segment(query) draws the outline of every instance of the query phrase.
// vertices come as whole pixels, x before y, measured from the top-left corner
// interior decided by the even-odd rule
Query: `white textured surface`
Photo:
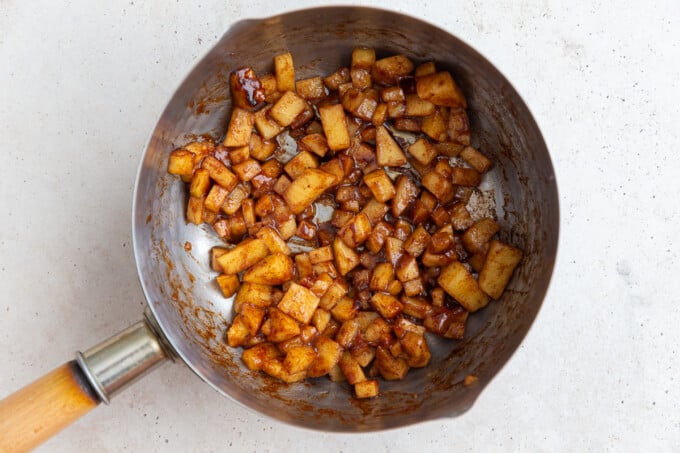
[[[551,150],[560,187],[562,222],[560,251],[552,285],[540,315],[520,349],[465,416],[383,433],[366,435],[332,435],[301,430],[265,420],[219,396],[181,365],[166,365],[106,406],[101,407],[45,445],[41,451],[395,451],[399,450],[446,451],[670,451],[680,445],[680,280],[675,275],[678,265],[680,109],[680,6],[675,0],[659,1],[653,6],[637,1],[439,1],[411,2],[394,0],[388,7],[423,18],[451,31],[480,51],[508,76],[534,113]],[[0,0],[0,135],[2,151],[0,261],[0,396],[8,393],[139,318],[144,304],[131,251],[130,211],[136,167],[148,134],[169,96],[191,65],[238,18],[267,16],[284,10],[276,1],[248,0],[70,2]],[[294,8],[313,6],[320,2],[298,1]]]

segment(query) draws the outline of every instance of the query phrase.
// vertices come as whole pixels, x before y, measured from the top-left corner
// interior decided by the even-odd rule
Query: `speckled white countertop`
[[[680,177],[680,4],[672,0],[652,2],[626,1],[409,1],[395,0],[383,6],[415,15],[453,32],[485,55],[510,79],[534,113],[553,155],[561,197],[561,242],[552,285],[535,325],[515,355],[465,416],[377,434],[341,435],[306,431],[264,419],[219,396],[182,365],[166,365],[115,399],[109,407],[100,407],[41,448],[48,452],[187,451],[551,451],[672,451],[680,446],[680,279],[676,275],[679,267]],[[241,18],[266,16],[284,11],[279,2],[265,1],[39,1],[1,0],[0,5],[0,212],[0,397],[72,358],[74,350],[87,348],[140,318],[144,304],[132,254],[130,211],[138,159],[157,117],[184,74],[230,24]],[[321,3],[302,0],[292,5],[296,9]]]

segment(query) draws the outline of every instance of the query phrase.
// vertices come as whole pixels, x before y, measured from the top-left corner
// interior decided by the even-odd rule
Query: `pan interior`
[[[464,412],[516,349],[538,313],[552,273],[558,234],[558,204],[554,173],[546,146],[531,114],[512,86],[492,65],[466,44],[444,31],[413,18],[382,10],[354,7],[332,7],[303,10],[268,19],[239,22],[230,29],[206,56],[201,59],[173,96],[159,120],[145,152],[138,176],[133,217],[135,253],[142,285],[153,313],[177,353],[199,376],[223,394],[259,412],[296,425],[322,430],[357,431],[385,429]],[[485,187],[493,189],[503,234],[501,238],[523,249],[526,256],[502,299],[470,317],[465,341],[429,341],[434,357],[427,368],[410,371],[404,381],[381,383],[381,397],[363,401],[353,400],[349,386],[322,378],[288,386],[275,383],[271,378],[248,371],[240,362],[240,350],[228,348],[222,339],[231,315],[231,300],[225,300],[217,288],[209,261],[209,249],[222,243],[210,228],[185,224],[186,188],[179,180],[166,174],[168,152],[206,133],[215,138],[224,135],[231,103],[228,98],[228,74],[241,66],[252,66],[258,74],[272,72],[273,55],[289,50],[294,56],[297,78],[326,74],[349,62],[353,46],[375,47],[379,57],[403,52],[417,62],[434,60],[439,68],[450,70],[468,98],[474,145],[492,157],[496,167],[486,178]],[[464,387],[463,378],[470,373],[480,378],[475,386]]]

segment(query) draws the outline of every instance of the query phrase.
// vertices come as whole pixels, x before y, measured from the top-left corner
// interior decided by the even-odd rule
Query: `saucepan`
[[[143,320],[89,350],[77,353],[75,359],[0,401],[0,450],[17,451],[31,448],[102,402],[106,403],[127,385],[166,360],[182,361],[219,393],[273,419],[317,430],[355,432],[393,428],[433,419],[462,415],[516,350],[538,314],[551,278],[558,241],[558,198],[554,172],[546,145],[531,113],[514,88],[494,66],[472,48],[448,32],[420,20],[394,12],[364,7],[324,7],[291,12],[271,18],[241,21],[232,26],[190,72],[173,95],[159,119],[144,152],[137,176],[132,217],[134,248],[139,277],[148,305]],[[223,336],[231,316],[232,300],[221,296],[208,260],[210,248],[222,244],[211,229],[185,223],[186,190],[182,182],[166,173],[169,152],[205,134],[217,139],[225,133],[230,107],[228,73],[247,64],[260,74],[272,71],[273,56],[288,51],[293,54],[298,78],[330,73],[350,60],[351,50],[357,46],[375,47],[378,56],[404,53],[417,62],[434,61],[438,67],[449,70],[467,95],[474,145],[494,159],[494,169],[486,175],[484,185],[491,196],[502,231],[500,238],[521,248],[526,254],[503,297],[470,317],[464,340],[432,341],[432,360],[428,367],[410,371],[404,380],[381,383],[380,397],[360,401],[353,399],[348,385],[321,378],[288,385],[275,383],[271,378],[247,370],[240,361],[240,351],[227,347]],[[465,385],[468,374],[478,377],[474,385]]]

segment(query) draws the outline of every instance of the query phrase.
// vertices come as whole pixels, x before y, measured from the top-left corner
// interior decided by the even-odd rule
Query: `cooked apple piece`
[[[484,154],[474,148],[470,146],[466,146],[460,153],[460,157],[461,157],[471,166],[479,173],[484,173],[490,169],[492,165],[491,160],[487,158]]]
[[[339,322],[343,323],[349,320],[354,318],[358,310],[357,303],[356,305],[355,300],[343,294],[336,303],[331,310],[331,314],[333,318]]]
[[[276,78],[274,74],[265,74],[259,77],[261,85],[265,95],[265,102],[272,104],[276,102],[280,98],[283,93],[279,91],[278,92]]]
[[[302,372],[306,372],[316,358],[317,355],[313,347],[305,345],[291,347],[286,351],[286,355],[284,360],[283,365],[287,372],[293,374]]]
[[[424,187],[428,190],[442,203],[448,203],[452,199],[454,194],[453,190],[453,186],[450,180],[443,176],[438,171],[430,171],[424,175],[421,182]]]
[[[371,299],[371,304],[384,318],[391,319],[398,315],[403,309],[403,305],[396,297],[382,293],[375,293]]]
[[[326,92],[322,77],[317,76],[297,81],[295,84],[296,90],[299,95],[306,100],[313,101],[326,97]]]
[[[335,337],[335,341],[343,347],[343,348],[348,349],[352,346],[355,339],[359,333],[359,322],[355,319],[351,319],[342,323],[342,324]]]
[[[462,242],[465,248],[471,253],[486,253],[486,249],[488,242],[500,229],[499,224],[490,218],[482,218],[469,228],[465,232],[462,237]]]
[[[317,227],[315,224],[310,222],[306,220],[303,220],[298,223],[298,226],[295,235],[300,238],[308,241],[312,241],[316,237]]]
[[[418,188],[411,178],[405,175],[400,175],[397,180],[395,195],[392,204],[392,215],[396,217],[400,216],[415,202],[419,192]]]
[[[320,298],[307,288],[296,283],[292,283],[281,300],[278,305],[279,310],[291,316],[300,322],[305,324],[309,324],[313,314],[319,305]]]
[[[433,306],[425,299],[420,297],[408,296],[402,296],[401,301],[403,305],[403,313],[417,319],[422,319],[424,318],[433,311]]]
[[[251,67],[244,67],[230,73],[230,92],[233,106],[240,108],[250,110],[265,101],[265,92],[260,81]]]
[[[247,188],[243,185],[239,184],[229,193],[224,201],[221,206],[222,212],[228,215],[234,215],[241,207],[243,203],[249,196],[249,192]]]
[[[194,164],[194,154],[186,149],[176,149],[170,153],[168,164],[168,173],[175,175],[186,176],[190,176],[193,174]]]
[[[434,74],[436,71],[435,63],[430,61],[422,64],[415,68],[414,74],[416,78],[432,74]]]
[[[467,263],[471,266],[474,271],[478,273],[483,269],[484,263],[486,259],[486,253],[478,252],[480,253],[475,253],[471,255],[468,259]]]
[[[391,101],[386,103],[387,105],[387,116],[392,119],[400,118],[405,115],[406,108],[405,101]]]
[[[387,288],[390,282],[394,280],[394,269],[391,263],[379,263],[373,270],[369,286],[371,290],[376,291],[386,291]]]
[[[239,160],[242,161],[247,160],[247,158],[251,157],[260,161],[264,161],[270,157],[273,154],[277,147],[277,142],[266,140],[256,133],[252,133],[250,143],[248,149],[248,156]],[[256,122],[259,117],[259,113],[262,109],[255,114]],[[239,163],[234,161],[232,159],[232,163]],[[268,118],[267,121],[271,121]]]
[[[226,333],[227,340],[227,344],[231,347],[236,347],[244,345],[248,340],[251,337],[250,332],[241,315],[236,315],[233,320]]]
[[[287,163],[284,167],[284,169],[289,176],[294,180],[304,173],[305,170],[309,168],[317,168],[319,164],[315,156],[311,153],[307,151],[300,152]]]
[[[311,322],[317,329],[320,332],[324,331],[328,324],[331,319],[331,313],[319,307],[313,314]]]
[[[458,143],[450,142],[440,142],[433,145],[437,152],[440,156],[455,157],[459,156],[459,155],[465,147],[465,146]]]
[[[413,63],[404,55],[396,55],[378,60],[373,64],[371,74],[373,78],[374,82],[384,85],[396,85],[402,77],[409,75],[413,71],[414,67]]]
[[[430,245],[431,249],[434,253],[443,253],[450,250],[454,247],[454,240],[453,229],[450,224],[442,227],[435,233],[431,237],[431,241]]]
[[[285,175],[283,175],[279,176],[279,177],[274,185],[273,189],[277,194],[282,195],[287,189],[290,185],[292,180]]]
[[[383,317],[377,317],[369,324],[363,333],[364,338],[368,344],[373,345],[386,344],[394,340],[391,334],[392,330],[391,326]]]
[[[194,154],[194,166],[199,165],[204,157],[211,153],[215,151],[215,146],[213,142],[209,140],[202,141],[195,141],[188,144],[184,145],[184,149]]]
[[[375,49],[366,47],[357,47],[352,50],[351,69],[371,69],[376,60]]]
[[[286,242],[282,239],[280,235],[273,227],[266,226],[257,231],[256,237],[263,240],[271,253],[280,253],[286,255],[290,255],[291,251]]]
[[[251,336],[257,335],[259,329],[265,316],[266,312],[264,308],[258,307],[248,304],[244,304],[241,308],[241,310],[238,316],[240,316],[244,325],[246,326]]]
[[[186,216],[188,222],[198,225],[203,224],[204,210],[204,202],[206,197],[190,197],[187,206],[187,212]]]
[[[292,216],[287,219],[281,220],[277,220],[276,224],[276,228],[277,228],[281,236],[285,240],[289,239],[296,234],[297,230],[297,224],[294,216],[290,215]]]
[[[300,327],[296,320],[279,309],[271,307],[269,310],[269,318],[270,322],[269,331],[266,335],[268,340],[274,343],[278,343],[294,337],[300,334]]]
[[[328,150],[328,144],[326,138],[322,134],[318,133],[315,133],[304,136],[300,141],[300,143],[303,149],[308,150],[321,157],[325,156]]]
[[[454,185],[464,186],[475,187],[479,185],[481,181],[481,176],[476,170],[469,168],[453,167],[452,172],[452,177],[451,179]]]
[[[209,172],[204,169],[200,168],[196,169],[193,175],[190,186],[190,196],[200,198],[206,195],[210,187],[210,181]]]
[[[313,273],[312,264],[310,261],[308,254],[304,253],[299,254],[295,255],[295,265],[297,276],[302,279],[312,276]]]
[[[376,107],[373,115],[371,119],[371,123],[376,127],[382,126],[387,119],[388,115],[388,105],[385,103],[379,103]]]
[[[499,299],[504,291],[511,277],[514,270],[521,260],[523,255],[521,250],[496,240],[492,240],[489,247],[483,267],[479,275],[479,285],[482,290],[494,299]]]
[[[372,84],[372,79],[370,69],[353,68],[350,71],[350,75],[353,87],[361,90],[370,88]]]
[[[239,280],[237,275],[220,274],[216,280],[225,298],[229,298],[235,293],[238,288],[240,284]]]
[[[280,253],[275,253],[264,258],[256,264],[247,270],[243,277],[243,281],[253,283],[267,285],[280,285],[292,279],[293,275],[293,261],[287,255]]]
[[[211,250],[211,269],[217,272],[222,272],[222,268],[221,267],[217,261],[217,258],[228,251],[229,249],[225,247],[213,247]]]
[[[383,126],[378,126],[376,129],[376,153],[377,165],[382,166],[397,167],[405,165],[408,163],[403,151],[386,128]]]
[[[260,239],[254,239],[248,242],[242,242],[221,256],[217,259],[225,274],[236,274],[251,267],[265,257],[270,253],[264,241]]]
[[[417,278],[412,280],[403,282],[402,287],[403,285],[403,290],[405,295],[410,296],[414,296],[425,293],[425,289],[422,278]]]
[[[446,292],[463,306],[468,312],[474,312],[487,305],[489,301],[489,297],[480,289],[477,281],[467,270],[464,265],[458,262],[452,262],[442,269],[437,280],[439,284]]]
[[[317,356],[307,371],[307,375],[310,377],[319,377],[329,373],[332,368],[338,364],[343,352],[342,348],[338,343],[327,337],[322,336],[316,341]]]
[[[429,165],[432,160],[436,157],[437,153],[433,146],[427,139],[423,138],[418,138],[408,149],[409,154],[415,158],[418,162],[424,165]]]
[[[386,204],[382,203],[375,199],[371,199],[364,207],[361,212],[367,215],[371,225],[375,225],[383,219],[389,208]]]
[[[293,214],[299,214],[314,202],[323,192],[334,184],[335,180],[334,176],[321,170],[309,168],[305,170],[299,177],[294,180],[283,195],[283,197],[288,204]]]
[[[470,125],[468,116],[466,112],[463,108],[454,108],[450,110],[448,122],[447,126],[448,136],[451,141],[464,145],[470,145]]]
[[[231,118],[227,129],[227,133],[224,140],[224,146],[231,147],[237,147],[249,145],[250,138],[252,133],[252,129],[254,124],[254,115],[250,111],[236,107],[232,111]]]
[[[285,129],[284,127],[274,120],[269,117],[269,113],[273,106],[266,106],[254,114],[254,124],[259,134],[263,139],[268,140],[276,136]],[[251,146],[251,155],[253,155],[253,150]]]
[[[382,249],[383,245],[388,237],[391,236],[393,229],[391,225],[385,222],[380,221],[376,224],[367,240],[365,244],[368,249],[373,253],[376,254]]]
[[[342,240],[337,236],[333,243],[333,249],[336,266],[341,275],[343,276],[360,264],[360,258],[358,254]]]
[[[347,223],[338,231],[337,235],[349,248],[355,248],[362,244],[368,238],[371,233],[372,228],[369,220],[366,214],[362,213],[358,213],[352,220]]]
[[[229,160],[231,164],[238,164],[247,160],[250,158],[250,145],[245,145],[247,146],[242,146],[234,148],[229,149],[228,154]],[[252,143],[253,139],[253,136],[260,137],[252,133],[250,142]]]
[[[238,184],[239,180],[224,164],[217,159],[211,156],[204,157],[201,167],[209,171],[210,176],[214,181],[225,189],[230,191]]]
[[[427,314],[423,321],[423,325],[430,331],[446,338],[457,339],[463,339],[467,320],[469,312],[459,306],[454,308],[438,307],[434,308],[431,312]]]
[[[368,89],[363,90],[352,87],[350,87],[341,94],[341,103],[344,109],[346,110],[356,117],[369,122],[373,116],[378,104],[378,93],[376,90]]]
[[[400,86],[389,86],[381,89],[380,92],[381,100],[386,103],[389,102],[404,102],[406,99],[404,92]]]
[[[474,222],[471,216],[464,203],[457,203],[448,211],[450,212],[451,222],[452,227],[457,231],[462,231],[467,229],[472,226]]]
[[[396,266],[398,261],[404,253],[403,245],[404,241],[393,237],[388,237],[385,242],[385,249],[387,260],[394,266]]]
[[[362,382],[366,380],[363,370],[359,364],[352,356],[349,352],[345,351],[340,358],[339,365],[348,382],[353,385]]]
[[[419,269],[415,257],[409,254],[405,254],[400,257],[395,268],[395,273],[398,279],[403,283],[420,277]]]
[[[409,370],[409,366],[405,360],[401,358],[393,357],[391,353],[386,348],[379,346],[376,351],[376,356],[374,364],[381,376],[386,380],[400,380],[404,378]]]
[[[372,398],[379,395],[379,382],[373,378],[369,380],[365,380],[361,382],[355,383],[354,388],[355,396],[360,399]]]
[[[311,286],[309,287],[312,292],[319,297],[322,297],[333,283],[334,279],[329,273],[322,273],[317,278]]]
[[[316,249],[312,250],[308,253],[311,264],[316,264],[326,262],[333,261],[334,257],[332,250],[330,246],[323,246],[325,247],[320,247]]]
[[[346,83],[350,82],[350,72],[349,68],[345,67],[341,67],[333,73],[323,79],[324,83],[329,90],[336,91],[340,85]]]
[[[410,367],[417,368],[421,368],[427,366],[431,357],[431,354],[424,336],[409,331],[405,333],[404,337],[400,339],[400,343],[404,351],[408,356],[407,363]]]
[[[383,169],[379,169],[365,175],[363,179],[365,184],[369,187],[373,195],[378,202],[383,203],[393,198],[395,194],[395,189],[390,178],[387,175]]]
[[[283,95],[272,107],[267,114],[281,126],[284,127],[291,125],[298,115],[302,113],[307,108],[307,104],[305,100],[292,91],[286,91]]]
[[[422,119],[417,117],[402,117],[394,119],[393,124],[394,128],[400,131],[410,132],[417,133],[421,132],[422,126]]]
[[[343,279],[337,278],[321,298],[319,306],[325,310],[331,310],[337,303],[341,298],[347,294],[348,290],[347,283]]]
[[[445,142],[448,138],[448,127],[446,118],[441,108],[437,108],[433,113],[423,118],[421,125],[421,131],[432,139],[441,142]]]
[[[435,110],[435,105],[429,101],[422,99],[416,94],[407,94],[405,97],[405,110],[404,115],[411,117],[424,117],[433,114]]]
[[[264,342],[251,347],[243,351],[241,358],[247,368],[253,371],[260,371],[265,363],[279,356],[280,354],[276,346],[268,342]]]
[[[351,142],[345,114],[342,105],[338,104],[319,106],[318,111],[321,121],[324,133],[326,137],[328,146],[333,151],[337,151],[345,149],[349,147]]]
[[[242,202],[241,206],[241,210],[245,223],[248,228],[252,227],[256,222],[255,214],[254,209],[254,200],[247,198]]]
[[[261,166],[256,160],[252,159],[248,159],[238,164],[233,164],[232,168],[241,181],[245,182],[249,181],[261,172]]]
[[[262,368],[262,371],[269,375],[286,383],[291,383],[298,382],[306,378],[306,374],[304,371],[296,373],[288,373],[283,364],[282,360],[279,358],[275,358],[265,362]]]
[[[411,255],[415,257],[420,256],[428,245],[430,241],[431,236],[423,226],[419,225],[407,239],[403,245],[404,250]]]
[[[436,105],[442,106],[467,108],[467,104],[463,94],[448,71],[439,72],[422,76],[416,79],[416,90],[420,98],[427,100]]]
[[[234,300],[234,310],[236,313],[240,313],[242,307],[246,304],[258,307],[269,307],[279,300],[281,296],[280,291],[270,286],[245,282],[241,284]]]
[[[293,56],[288,52],[286,53],[280,54],[274,57],[274,67],[276,80],[277,90],[281,92],[291,91],[295,91],[295,70],[293,62]]]

